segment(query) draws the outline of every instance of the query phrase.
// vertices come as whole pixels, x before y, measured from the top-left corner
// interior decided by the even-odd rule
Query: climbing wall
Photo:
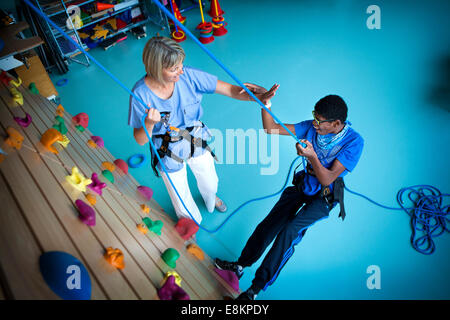
[[[164,283],[164,277],[168,271],[176,271],[182,279],[181,286],[192,300],[221,300],[225,297],[234,298],[237,294],[214,270],[211,258],[206,255],[204,260],[200,260],[186,250],[187,243],[176,231],[172,220],[154,200],[146,201],[137,190],[139,184],[130,173],[124,174],[117,167],[113,172],[114,184],[102,176],[103,162],[107,161],[112,163],[115,159],[107,149],[109,141],[105,141],[105,147],[92,148],[88,143],[93,135],[88,128],[83,133],[75,128],[70,114],[64,112],[63,117],[68,130],[66,135],[70,142],[66,147],[54,142],[57,154],[48,151],[40,141],[43,134],[54,125],[57,105],[22,85],[17,88],[23,98],[23,105],[13,98],[9,88],[16,86],[0,82],[0,133],[3,137],[0,147],[6,154],[0,155],[0,299],[61,299],[48,286],[40,272],[39,259],[43,253],[54,251],[66,252],[81,261],[89,273],[92,287],[91,299],[160,299],[157,293]],[[92,206],[96,215],[96,226],[88,226],[80,220],[75,201],[79,199],[87,203],[86,192],[79,191],[65,180],[70,175],[75,166],[84,177],[90,178],[95,171],[106,185],[101,196],[94,193],[97,202]],[[124,256],[125,268],[119,269],[107,262],[104,255],[108,247],[120,249]],[[140,232],[137,227],[144,217],[164,222],[160,235],[150,231],[145,234]],[[6,143],[8,127],[14,127],[24,138],[21,149],[17,150]],[[174,268],[170,267],[160,256],[170,247],[181,253]],[[25,128],[17,124],[13,117],[24,118],[27,113],[33,118],[31,124]],[[145,203],[151,210],[146,214],[141,207]]]

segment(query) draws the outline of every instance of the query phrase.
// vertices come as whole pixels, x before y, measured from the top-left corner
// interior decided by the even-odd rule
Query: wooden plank
[[[81,223],[78,218],[72,202],[73,192],[67,184],[60,184],[59,181],[65,181],[64,177],[67,173],[64,168],[57,164],[56,159],[54,155],[47,154],[41,157],[47,168],[41,166],[41,170],[33,171],[34,174],[41,174],[41,176],[35,176],[36,180],[41,181],[43,190],[46,190],[47,197],[51,199],[50,205],[62,223],[75,244],[83,254],[85,260],[92,271],[93,275],[98,279],[107,294],[108,298],[115,299],[136,299],[137,296],[126,281],[121,273],[111,269],[102,256],[105,249],[91,229]],[[28,145],[37,150],[42,149],[39,145],[39,134],[34,126],[39,120],[37,116],[31,125],[23,132],[25,139],[23,144]],[[4,127],[12,125],[12,118],[5,108],[0,108],[0,120]],[[0,90],[0,95],[3,99],[8,93],[3,86]],[[55,182],[48,178],[52,175],[61,177]],[[66,195],[63,197],[60,196],[62,192]],[[64,191],[60,191],[61,187]]]

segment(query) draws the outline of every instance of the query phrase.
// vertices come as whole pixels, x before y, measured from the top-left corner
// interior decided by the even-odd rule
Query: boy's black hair
[[[348,109],[346,104],[344,100],[340,96],[336,95],[327,95],[319,100],[316,104],[314,108],[315,112],[326,119],[340,120],[342,123],[346,122]]]

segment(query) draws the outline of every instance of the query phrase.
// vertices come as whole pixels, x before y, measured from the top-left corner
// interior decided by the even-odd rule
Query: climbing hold
[[[42,136],[40,141],[46,149],[53,153],[58,154],[58,151],[53,145],[55,142],[64,140],[62,135],[59,131],[54,128],[49,128]]]
[[[80,125],[76,125],[75,128],[80,132],[84,132],[85,130],[85,128],[84,127]]]
[[[113,174],[112,175],[111,171],[107,170],[103,170],[102,173],[104,177],[112,183],[114,183],[115,182]]]
[[[68,131],[68,130],[65,124],[65,120],[60,116],[58,114],[55,118],[56,123],[55,123],[52,127],[57,130],[63,135],[65,135]]]
[[[60,103],[56,109],[56,111],[57,115],[58,115],[62,117],[64,116],[64,111],[65,111],[63,106]]]
[[[95,142],[93,140],[89,139],[87,142],[88,146],[92,148],[96,148],[97,146]]]
[[[173,270],[166,272],[166,273],[163,280],[165,281],[171,276],[175,277],[175,284],[181,287],[181,284],[182,280],[180,276],[175,270]]]
[[[179,233],[182,238],[182,239],[187,240],[192,236],[199,230],[199,226],[191,219],[187,218],[180,218],[175,226],[176,231]]]
[[[0,79],[5,85],[5,86],[9,87],[10,81],[13,79],[6,73],[7,72],[3,70],[0,75]]]
[[[5,157],[5,155],[4,154],[0,154],[0,164],[4,161]]]
[[[88,185],[88,188],[92,190],[97,193],[97,194],[102,195],[102,189],[106,187],[107,185],[98,178],[98,174],[94,172],[91,177],[91,179],[92,183]]]
[[[91,136],[91,139],[95,142],[97,146],[102,148],[103,146],[104,148],[104,142],[102,138],[98,136]]]
[[[12,127],[8,127],[6,131],[7,131],[8,136],[5,140],[5,143],[9,145],[11,147],[17,149],[15,150],[20,150],[22,146],[22,142],[24,141],[24,137],[21,135],[19,131]]]
[[[11,95],[12,96],[14,101],[18,104],[22,106],[23,104],[23,96],[15,87],[11,87],[10,89],[9,87],[9,91]]]
[[[103,163],[102,161],[102,166],[106,169],[112,172],[115,170],[115,165],[112,163],[108,161],[104,161]]]
[[[227,283],[237,292],[239,292],[239,281],[236,275],[233,271],[227,270],[223,270],[216,268],[214,268],[215,272]]]
[[[11,79],[10,84],[12,84],[16,87],[19,87],[22,83],[22,81],[20,77],[16,79],[18,80],[17,81],[13,79]]]
[[[31,116],[27,113],[25,111],[25,117],[23,118],[14,116],[14,120],[21,126],[25,128],[29,126],[31,124],[32,120]]]
[[[144,213],[149,214],[150,212],[150,208],[145,204],[141,204],[141,208]]]
[[[55,251],[42,253],[39,259],[39,267],[43,278],[52,291],[61,298],[67,300],[87,300],[91,299],[91,282],[89,273],[82,263],[82,262],[73,256],[65,252]]]
[[[135,154],[128,159],[128,163],[129,167],[134,168],[139,168],[146,164],[148,160],[147,161],[147,156],[144,154]],[[136,162],[135,159],[139,159],[139,162]]]
[[[188,294],[180,287],[175,283],[175,277],[173,276],[169,276],[162,287],[157,291],[158,295],[161,300],[190,300],[190,298]]]
[[[56,141],[65,148],[67,148],[67,146],[70,142],[70,141],[66,135],[62,135],[63,139],[60,141]]]
[[[79,171],[77,167],[73,167],[71,175],[67,176],[66,177],[66,181],[79,191],[86,192],[86,186],[92,183],[92,180],[84,177]]]
[[[111,248],[113,247],[107,247],[105,255],[104,253],[104,258],[113,266],[119,269],[124,269],[125,265],[124,261],[124,256],[121,250],[116,248],[116,249]]]
[[[120,159],[116,159],[115,161],[114,159],[114,164],[125,174],[129,173],[128,172],[128,166],[126,162],[124,160]]]
[[[196,244],[192,243],[187,246],[187,251],[193,255],[200,260],[204,260],[204,254],[203,252]]]
[[[140,194],[148,201],[150,201],[152,197],[153,193],[153,190],[151,188],[144,186],[138,186],[137,188]]]
[[[148,217],[144,217],[143,220],[144,223],[150,231],[152,231],[158,235],[161,235],[161,230],[163,226],[163,222],[159,220],[153,221]]]
[[[94,209],[84,202],[79,199],[75,201],[76,208],[77,207],[80,214],[79,215],[80,220],[84,223],[89,226],[95,226],[96,222]]]
[[[32,81],[29,85],[29,87],[28,87],[31,92],[35,94],[39,94],[39,90],[37,88],[35,83],[33,82]]]
[[[143,223],[139,223],[141,224],[137,224],[137,227],[140,232],[144,234],[147,234],[148,230],[145,224]]]
[[[85,113],[80,113],[78,114],[72,118],[72,120],[74,123],[74,124],[78,126],[79,125],[83,127],[85,130],[88,126],[89,118],[87,114]]]
[[[94,206],[96,203],[96,199],[95,195],[94,195],[90,193],[86,194],[85,196],[87,200],[90,204],[92,206]]]
[[[176,268],[176,261],[179,257],[180,255],[177,250],[173,249],[174,248],[170,248],[166,250],[165,250],[163,254],[162,253],[162,258],[166,264],[170,266],[172,268]]]

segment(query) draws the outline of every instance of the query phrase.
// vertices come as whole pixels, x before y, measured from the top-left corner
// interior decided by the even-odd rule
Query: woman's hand
[[[157,123],[161,121],[161,117],[160,113],[157,109],[153,108],[149,108],[147,112],[147,116],[145,120],[147,125],[153,126]]]
[[[245,86],[266,106],[270,104],[270,100],[275,94],[279,87],[279,85],[278,84],[274,84],[271,88],[270,90],[266,90],[265,88],[255,84],[248,83],[244,83]],[[248,96],[248,100],[254,100],[251,96],[247,94]],[[245,91],[243,88],[240,92],[242,95]]]
[[[308,140],[301,140],[302,143],[306,144],[306,147],[303,147],[300,143],[296,143],[297,154],[300,156],[303,156],[309,159],[316,157],[317,157],[317,154],[316,154],[312,145]]]

